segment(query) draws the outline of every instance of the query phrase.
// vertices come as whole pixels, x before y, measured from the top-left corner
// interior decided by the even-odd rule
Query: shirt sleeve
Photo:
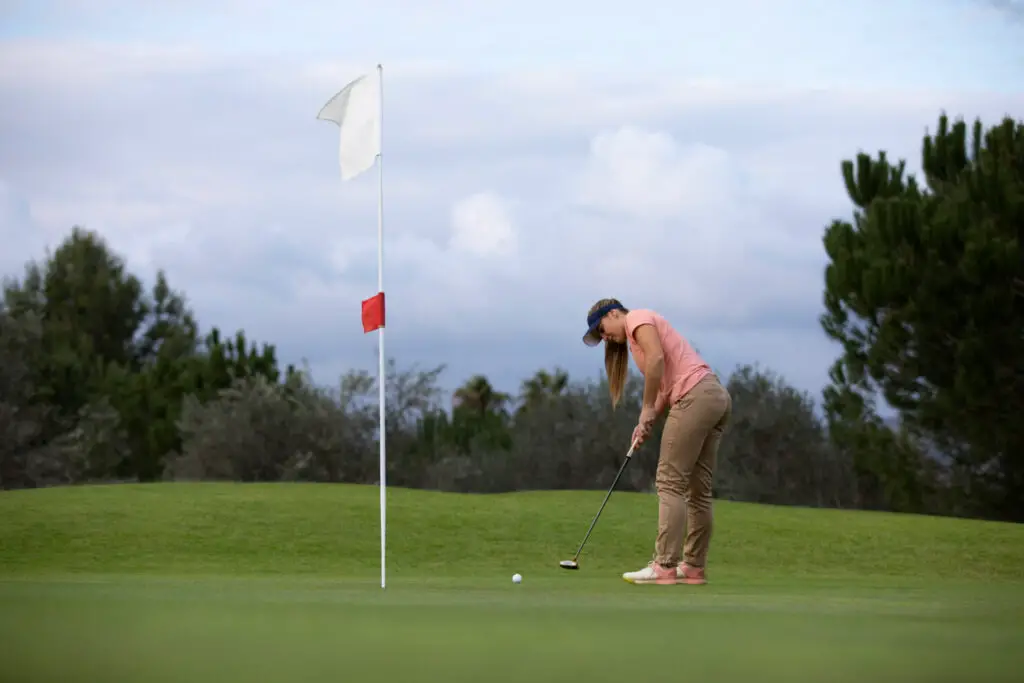
[[[636,342],[635,331],[638,327],[644,324],[649,324],[656,327],[653,312],[646,310],[633,310],[626,314],[626,328],[627,334],[632,341]]]

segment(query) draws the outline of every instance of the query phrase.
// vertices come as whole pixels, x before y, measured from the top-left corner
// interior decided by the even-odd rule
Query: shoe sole
[[[698,579],[677,577],[676,579],[632,579],[623,577],[623,580],[634,585],[707,585],[707,579]]]
[[[634,585],[679,585],[683,583],[683,579],[635,579],[623,577],[623,580]]]

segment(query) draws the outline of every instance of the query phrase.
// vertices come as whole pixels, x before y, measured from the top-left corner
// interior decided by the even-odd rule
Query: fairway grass
[[[707,681],[1019,681],[1024,670],[1024,526],[915,516],[718,503],[708,586],[631,586],[619,577],[649,560],[658,509],[653,495],[615,493],[584,551],[578,573],[558,569],[558,561],[571,558],[604,492],[544,492],[486,496],[389,489],[388,589],[379,588],[379,495],[375,487],[302,484],[160,484],[78,487],[0,493],[0,681],[26,683],[398,681],[634,681],[699,677]],[[524,574],[522,585],[511,584],[514,571]]]

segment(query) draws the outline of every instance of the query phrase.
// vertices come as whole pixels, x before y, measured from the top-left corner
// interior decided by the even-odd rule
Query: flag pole
[[[384,337],[385,317],[385,299],[383,284],[383,132],[383,66],[377,64],[378,88],[374,94],[369,74],[365,73],[349,83],[340,91],[330,98],[317,115],[317,119],[333,122],[339,126],[339,164],[343,183],[371,169],[376,161],[378,170],[378,294],[362,302],[362,324],[364,333],[378,330],[379,375],[379,420],[381,584],[382,589],[386,587],[386,373]],[[376,137],[367,134],[367,128],[375,129]]]
[[[381,589],[386,588],[386,413],[385,409],[386,393],[386,368],[384,344],[384,324],[378,329],[379,339],[378,351],[379,357],[379,445],[380,524],[381,564]],[[378,63],[379,92],[378,161],[378,291],[383,294],[383,265],[384,261],[383,246],[383,112],[383,67]]]

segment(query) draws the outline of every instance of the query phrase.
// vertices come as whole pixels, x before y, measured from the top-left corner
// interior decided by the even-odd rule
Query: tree
[[[1009,118],[986,130],[976,120],[970,137],[962,119],[951,125],[943,114],[935,134],[924,136],[922,154],[925,185],[905,173],[905,161],[892,165],[881,151],[876,160],[863,153],[842,163],[842,177],[855,208],[852,221],[835,221],[826,229],[823,242],[830,261],[825,274],[825,312],[820,321],[826,333],[843,347],[832,373],[836,396],[858,395],[865,404],[876,394],[898,411],[907,430],[931,441],[968,483],[979,514],[1024,521],[1024,391],[1024,134],[1024,125]]]
[[[852,478],[846,463],[831,447],[822,421],[816,413],[814,403],[809,394],[799,391],[773,372],[749,365],[737,367],[728,379],[727,388],[732,399],[732,415],[720,450],[716,494],[725,498],[755,502],[833,507],[852,504],[854,490]]]
[[[172,290],[164,273],[158,272],[152,288],[148,293],[139,279],[128,271],[127,265],[97,233],[75,227],[64,241],[41,262],[28,263],[23,279],[5,282],[3,302],[11,318],[38,321],[38,349],[27,357],[30,362],[28,380],[33,388],[32,405],[46,408],[35,413],[43,421],[37,441],[47,444],[77,433],[75,444],[85,444],[83,433],[106,450],[89,461],[108,463],[107,477],[153,480],[161,477],[164,457],[181,446],[177,423],[185,396],[195,394],[201,400],[212,398],[236,379],[259,374],[277,382],[279,375],[274,347],[250,345],[241,331],[223,343],[215,327],[202,344],[198,337],[198,326],[182,294]],[[95,465],[79,470],[96,474]],[[88,416],[88,429],[80,422]],[[112,452],[120,455],[111,464]]]
[[[874,401],[853,390],[834,371],[833,376],[835,384],[824,391],[829,436],[832,446],[844,465],[848,466],[853,480],[850,487],[854,506],[859,509],[872,509],[912,513],[952,513],[956,511],[948,505],[937,506],[938,464],[927,457],[918,440],[900,425],[897,430],[886,423],[877,413]]]
[[[396,486],[416,485],[421,481],[424,470],[440,457],[440,451],[449,441],[450,422],[442,407],[442,391],[436,381],[446,366],[440,365],[427,370],[414,369],[399,371],[393,359],[388,362],[387,403],[386,423],[389,451],[402,453],[401,459],[388,459],[388,479]],[[375,396],[377,384],[375,378],[369,381],[367,386],[374,389]],[[375,422],[380,410],[374,405]]]
[[[104,396],[94,397],[73,416],[63,418],[55,413],[54,407],[37,400],[33,372],[41,354],[42,325],[38,318],[30,314],[14,317],[0,304],[0,489],[46,486],[108,477],[112,467],[124,454],[126,445],[118,416]]]
[[[468,453],[476,442],[478,447],[504,449],[508,447],[511,442],[508,430],[508,408],[512,398],[509,394],[495,390],[487,378],[482,375],[474,375],[452,394],[453,407],[449,424],[445,430],[445,441],[455,446],[459,452]]]
[[[460,409],[468,413],[481,417],[491,414],[504,414],[511,399],[508,394],[496,391],[486,377],[482,375],[474,375],[469,379],[458,389],[453,393],[453,405],[456,410]]]
[[[42,435],[48,416],[47,406],[33,402],[32,354],[37,350],[41,335],[39,321],[28,316],[19,319],[12,316],[0,304],[0,488],[14,488],[33,484],[32,452],[45,445]]]
[[[182,451],[170,459],[168,473],[175,479],[254,481],[304,480],[337,482],[363,480],[368,459],[365,416],[346,412],[327,392],[314,386],[300,373],[291,373],[282,385],[261,374],[237,378],[213,400],[201,402],[194,396],[187,397],[179,424],[182,436]]]
[[[27,264],[23,280],[5,283],[4,299],[6,307],[14,317],[33,315],[41,320],[41,352],[33,369],[38,401],[53,404],[57,409],[54,418],[71,416],[87,404],[99,377],[107,363],[132,367],[138,363],[136,336],[148,313],[141,282],[126,271],[124,262],[112,253],[99,235],[75,227],[68,238],[41,264],[34,262]]]
[[[612,407],[606,380],[566,385],[565,389],[546,399],[543,410],[525,410],[506,428],[496,432],[503,438],[494,440],[493,433],[478,432],[473,439],[461,440],[463,423],[458,407],[446,432],[455,436],[438,450],[440,457],[425,471],[421,486],[464,492],[493,492],[550,489],[603,489],[609,486],[620,466],[640,411],[643,382],[637,373],[630,373],[622,399],[617,408]],[[647,490],[652,486],[657,457],[657,445],[641,449],[635,457],[636,462],[623,477],[618,486],[624,490]],[[448,424],[439,415],[438,424]]]
[[[531,377],[523,381],[520,389],[518,414],[521,415],[526,411],[542,406],[551,399],[560,396],[568,388],[569,378],[568,373],[560,368],[556,368],[551,373],[546,370],[539,370]]]

